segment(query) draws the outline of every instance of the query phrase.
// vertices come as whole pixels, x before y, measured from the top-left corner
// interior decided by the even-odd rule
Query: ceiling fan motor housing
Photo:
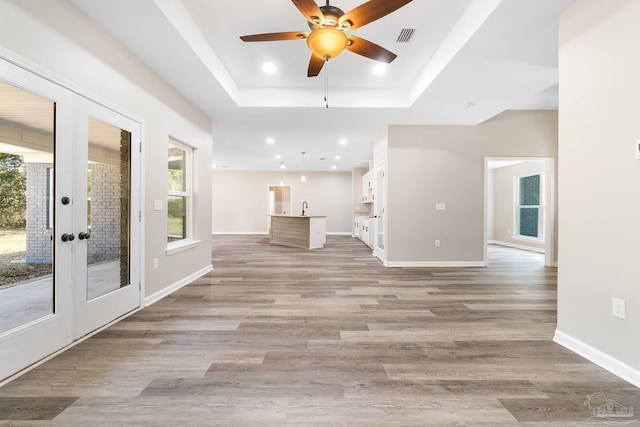
[[[323,27],[338,27],[339,20],[345,13],[340,8],[333,6],[329,5],[327,6],[321,6],[320,9],[324,16],[324,22]],[[309,27],[313,30],[319,27],[311,22],[309,22]]]

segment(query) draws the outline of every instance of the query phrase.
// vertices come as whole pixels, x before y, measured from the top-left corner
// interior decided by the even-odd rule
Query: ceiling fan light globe
[[[340,30],[333,28],[319,28],[311,33],[307,38],[307,42],[308,46],[316,56],[326,59],[326,60],[337,57],[348,45],[349,41],[345,33]]]

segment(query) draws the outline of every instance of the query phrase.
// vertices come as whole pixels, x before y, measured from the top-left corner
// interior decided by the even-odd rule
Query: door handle
[[[78,236],[79,239],[81,240],[90,239],[90,232],[80,232]]]
[[[63,242],[72,241],[76,238],[75,237],[73,233],[71,234],[66,234],[66,233],[61,236],[61,239]]]

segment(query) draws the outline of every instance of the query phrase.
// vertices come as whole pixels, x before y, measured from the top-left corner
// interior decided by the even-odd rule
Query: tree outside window
[[[168,214],[167,225],[167,239],[169,243],[191,238],[191,214],[192,184],[191,179],[192,149],[174,140],[170,140],[168,151],[168,195],[167,210]]]

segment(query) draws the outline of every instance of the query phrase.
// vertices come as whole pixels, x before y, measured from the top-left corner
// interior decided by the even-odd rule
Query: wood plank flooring
[[[0,426],[490,426],[594,426],[593,411],[583,404],[589,394],[600,393],[624,406],[640,408],[640,390],[552,342],[556,321],[556,269],[545,268],[536,254],[492,246],[488,268],[384,268],[365,245],[354,238],[329,236],[324,249],[306,250],[271,245],[266,236],[214,236],[214,271],[157,303],[129,317],[0,389]]]

